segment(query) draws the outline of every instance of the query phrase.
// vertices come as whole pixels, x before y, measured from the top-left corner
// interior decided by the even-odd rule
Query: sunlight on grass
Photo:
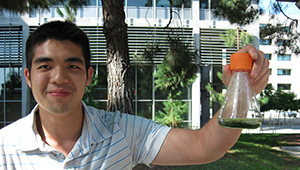
[[[203,165],[194,166],[180,167],[175,168],[175,170],[299,170],[300,164],[300,159],[292,156],[286,153],[274,150],[272,147],[277,146],[289,146],[288,142],[283,140],[278,139],[283,136],[279,134],[261,134],[253,135],[243,134],[233,148],[226,153],[224,157],[217,161],[216,162]]]

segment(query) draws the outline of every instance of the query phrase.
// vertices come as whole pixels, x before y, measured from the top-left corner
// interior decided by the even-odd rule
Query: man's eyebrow
[[[77,57],[71,57],[67,59],[66,58],[65,62],[77,62],[83,64],[84,64],[84,62],[81,58]]]
[[[46,57],[40,57],[35,60],[34,61],[35,64],[37,64],[45,62],[52,62],[53,60],[53,59]]]

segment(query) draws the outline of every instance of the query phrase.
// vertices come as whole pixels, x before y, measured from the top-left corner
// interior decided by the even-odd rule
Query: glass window
[[[287,90],[291,90],[291,84],[278,84],[277,87],[278,89]]]
[[[1,83],[0,90],[0,100],[4,100],[4,95],[6,100],[21,100],[21,77],[21,68],[0,68],[0,85]]]
[[[7,102],[6,105],[6,121],[8,121],[12,122],[18,120],[20,117],[21,119],[21,102]]]
[[[97,0],[89,0],[89,2],[87,6],[97,6]],[[100,0],[98,0],[98,6],[102,6],[102,1]]]
[[[271,60],[272,56],[272,54],[264,54],[264,57],[269,60]]]
[[[260,45],[271,45],[272,42],[271,39],[260,39],[259,41]]]
[[[277,55],[277,61],[291,61],[291,55],[285,54],[283,55]]]
[[[274,89],[271,83],[268,83],[266,87],[266,89]]]
[[[209,9],[209,0],[200,0],[200,9]],[[218,0],[211,0],[211,9],[215,9],[218,4]]]
[[[133,18],[130,18],[130,26],[133,26],[134,20]]]
[[[137,113],[138,116],[144,117],[150,119],[152,119],[152,102],[138,102],[137,109],[136,113]]]
[[[155,91],[155,98],[158,99],[166,99],[167,101],[168,94],[166,93],[164,93],[158,89]]]
[[[93,94],[93,98],[96,100],[104,99],[105,101],[107,98],[107,70],[106,65],[100,65],[99,64],[98,69],[96,72],[95,66],[93,66],[95,71],[94,70],[94,74],[97,73],[98,73],[98,81],[97,85],[96,85],[94,90],[95,90]]]
[[[107,102],[105,101],[99,101],[97,104],[97,108],[100,109],[107,110]]]
[[[0,121],[3,121],[4,119],[4,102],[0,102]],[[1,125],[0,127],[1,129]]]
[[[190,27],[190,20],[186,20],[186,27]]]
[[[291,69],[278,69],[277,71],[277,75],[291,75]]]
[[[286,32],[290,32],[290,27],[286,26],[285,26],[282,31]]]
[[[96,0],[89,0],[89,2],[87,6],[96,6]]]
[[[184,3],[184,8],[191,8],[191,0],[185,0],[183,1],[176,1],[177,3],[173,6],[177,7],[181,7],[182,6],[182,2]]]
[[[259,29],[263,29],[268,27],[272,25],[268,24],[259,24]]]
[[[168,7],[169,5],[169,1],[167,0],[156,0],[156,6],[159,7]]]
[[[151,66],[142,66],[137,68],[137,79],[136,77],[137,83],[137,89],[136,91],[137,95],[137,99],[152,99],[152,93],[153,85],[152,81],[153,73],[153,67]]]
[[[217,6],[219,2],[219,0],[211,0],[211,9],[216,9]]]
[[[21,100],[21,83],[22,79],[20,74],[16,73],[11,73],[5,78],[7,79],[5,84],[6,92],[6,99],[9,100]]]
[[[182,2],[184,6],[186,8],[191,8],[191,0],[183,0],[185,1],[179,0],[175,0],[177,1],[172,1],[173,3],[173,7],[177,7],[180,8],[182,7]],[[169,7],[169,5],[170,7],[169,0],[156,0],[156,7]]]
[[[152,0],[127,0],[127,5],[130,6],[144,6],[151,7],[152,5]]]
[[[160,18],[158,21],[158,26],[161,27],[162,25],[162,20]]]
[[[208,9],[208,7],[209,9],[208,0],[200,0],[200,9]]]
[[[36,18],[37,16],[37,9],[31,9],[29,12],[29,17],[32,18]]]
[[[4,81],[4,76],[5,78],[4,73],[4,68],[0,68],[0,86],[1,84],[0,89],[0,100],[3,100],[4,98],[4,84],[5,86]],[[0,112],[1,114],[1,110]]]
[[[4,125],[10,122],[16,121],[17,120],[21,118],[21,102],[0,102],[0,118],[1,124],[3,124],[0,128]],[[4,109],[4,105],[5,107],[5,112]]]
[[[276,45],[279,46],[289,46],[290,44],[290,40],[277,40]]]

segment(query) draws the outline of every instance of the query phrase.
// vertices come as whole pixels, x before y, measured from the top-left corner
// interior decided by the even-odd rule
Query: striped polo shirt
[[[0,169],[15,169],[20,170],[43,169],[81,169],[90,170],[94,169],[111,170],[131,169],[137,164],[142,163],[149,166],[157,154],[170,128],[165,126],[160,125],[151,120],[140,117],[127,114],[122,114],[118,112],[108,112],[87,106],[82,101],[85,112],[84,122],[81,135],[71,151],[66,157],[60,152],[45,143],[41,138],[37,131],[35,124],[35,114],[38,109],[38,104],[29,115],[7,126],[0,130],[0,147],[1,145]]]

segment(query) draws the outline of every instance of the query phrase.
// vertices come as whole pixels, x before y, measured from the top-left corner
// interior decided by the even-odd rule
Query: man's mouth
[[[48,93],[53,96],[58,97],[65,97],[69,95],[70,93],[70,91],[69,90],[61,89],[53,89],[54,90],[50,90]]]

